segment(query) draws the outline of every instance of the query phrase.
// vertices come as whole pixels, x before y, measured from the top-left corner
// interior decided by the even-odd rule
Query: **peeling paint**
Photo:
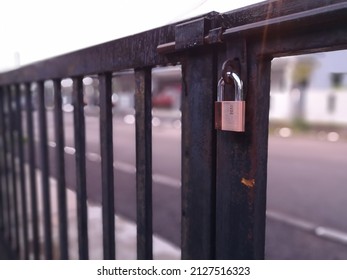
[[[241,181],[241,183],[245,185],[246,187],[253,188],[255,185],[255,179],[250,179],[242,178]]]

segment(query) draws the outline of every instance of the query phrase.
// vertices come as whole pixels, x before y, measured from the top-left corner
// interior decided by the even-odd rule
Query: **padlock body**
[[[216,101],[215,104],[215,119],[214,117],[215,123],[215,129],[221,130],[221,112],[222,102]]]
[[[215,128],[221,130],[241,132],[245,131],[245,101],[220,101],[222,102],[217,101],[215,104]]]

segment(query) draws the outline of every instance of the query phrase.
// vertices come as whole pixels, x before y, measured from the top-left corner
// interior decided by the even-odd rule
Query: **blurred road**
[[[347,221],[344,215],[347,211],[347,142],[331,142],[309,138],[284,138],[272,136],[269,138],[268,187],[266,249],[266,258],[271,259],[347,259]],[[154,232],[178,245],[180,244],[180,129],[177,120],[163,117],[156,120],[153,130],[153,205]],[[136,206],[135,199],[135,143],[133,118],[129,115],[122,117],[114,117],[114,154],[116,211],[126,217],[135,221]],[[86,116],[87,150],[87,165],[88,199],[95,203],[101,203],[99,140],[99,119],[94,116]],[[64,113],[65,122],[67,186],[73,189],[75,180],[73,130],[72,113]],[[52,113],[48,112],[51,175],[56,174],[53,157],[55,148]]]
[[[319,140],[312,138],[290,138],[270,137],[269,141],[267,215],[267,234],[266,257],[270,259],[347,259],[347,222],[345,215],[347,208],[347,173],[345,167],[347,163],[347,142],[329,142],[325,140]]]

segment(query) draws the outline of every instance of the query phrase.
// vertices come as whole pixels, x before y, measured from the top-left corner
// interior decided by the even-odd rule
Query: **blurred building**
[[[345,51],[332,52],[280,58],[273,60],[271,79],[270,120],[275,121],[285,122],[297,119],[301,119],[307,123],[318,124],[347,124],[347,52]]]

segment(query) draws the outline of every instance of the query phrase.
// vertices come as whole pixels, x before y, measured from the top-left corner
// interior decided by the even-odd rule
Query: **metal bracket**
[[[202,17],[186,22],[184,22],[175,26],[175,41],[159,45],[156,50],[161,54],[166,54],[189,49],[209,44],[221,43],[224,29],[221,27],[211,29],[212,23],[212,19],[206,17]]]
[[[210,20],[204,18],[200,18],[195,20],[188,22],[176,25],[175,28],[175,50],[181,50],[193,47],[200,46],[204,44],[204,37],[210,25]]]

